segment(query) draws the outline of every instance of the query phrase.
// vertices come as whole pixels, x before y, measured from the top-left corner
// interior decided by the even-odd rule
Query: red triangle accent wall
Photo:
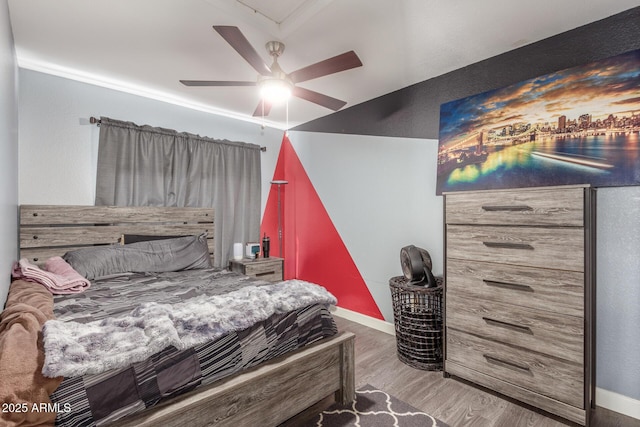
[[[285,260],[285,279],[295,278],[320,284],[336,296],[340,307],[376,318],[385,320],[380,311],[312,184],[290,141],[285,133],[272,180],[285,180],[289,183],[281,186],[281,219],[283,234],[283,252]],[[278,204],[277,185],[272,184],[269,193],[261,227],[261,235],[267,234],[271,240],[271,256],[280,256],[278,246]]]

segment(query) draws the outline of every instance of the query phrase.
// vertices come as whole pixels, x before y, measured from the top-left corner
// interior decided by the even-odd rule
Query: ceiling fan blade
[[[363,65],[356,53],[354,51],[350,51],[325,60],[324,60],[295,71],[289,74],[289,78],[295,83],[303,82],[320,77],[331,74],[362,66]]]
[[[296,86],[293,90],[292,94],[297,97],[314,103],[335,111],[336,111],[343,107],[346,103],[346,102],[320,93]]]
[[[271,76],[271,69],[264,61],[237,27],[233,26],[212,26],[244,59],[260,74],[266,76]]]
[[[269,115],[272,105],[268,102],[261,100],[255,110],[253,114],[253,117],[265,117]]]
[[[211,81],[189,80],[180,80],[180,82],[186,86],[256,86],[256,82],[242,81]]]

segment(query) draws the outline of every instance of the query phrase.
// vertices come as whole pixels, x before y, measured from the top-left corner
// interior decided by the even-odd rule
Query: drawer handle
[[[486,246],[492,248],[496,248],[517,249],[532,250],[535,248],[534,247],[528,244],[501,242],[484,242],[483,240],[482,244]]]
[[[264,276],[271,275],[275,274],[275,271],[270,271],[266,272],[263,272],[257,273],[256,272],[255,277],[259,277]]]
[[[512,329],[516,331],[529,334],[533,334],[530,328],[531,327],[523,326],[507,322],[497,320],[486,317],[481,318],[489,325]]]
[[[527,292],[533,292],[534,290],[530,286],[521,284],[505,282],[496,281],[483,279],[483,281],[486,285],[491,286],[504,288],[522,291]]]
[[[527,205],[508,205],[504,206],[494,205],[485,205],[481,207],[483,210],[491,212],[492,211],[531,211],[534,209],[533,208]]]
[[[509,368],[515,368],[524,372],[531,373],[529,366],[519,364],[514,362],[504,360],[487,354],[483,354],[483,356],[488,362],[505,366]]]

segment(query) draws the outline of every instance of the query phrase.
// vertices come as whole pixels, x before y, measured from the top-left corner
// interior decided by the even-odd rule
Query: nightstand
[[[274,282],[283,281],[283,258],[273,257],[261,258],[254,259],[244,258],[240,260],[230,260],[230,270],[236,272],[263,280]]]

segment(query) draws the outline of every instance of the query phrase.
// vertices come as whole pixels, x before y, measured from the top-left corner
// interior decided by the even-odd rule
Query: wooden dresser
[[[589,410],[593,402],[594,380],[593,304],[594,300],[594,191],[586,186],[555,187],[451,193],[445,194],[445,373],[466,379],[533,406],[583,425],[588,424]]]

